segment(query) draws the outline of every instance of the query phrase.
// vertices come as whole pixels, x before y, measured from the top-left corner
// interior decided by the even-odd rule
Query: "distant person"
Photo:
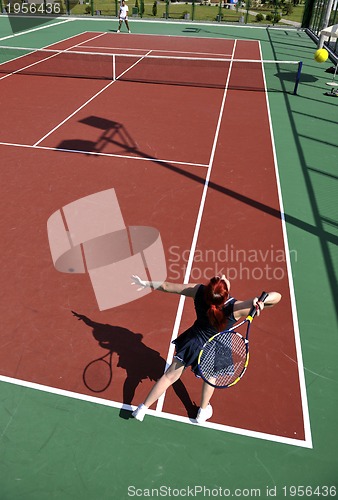
[[[125,2],[125,0],[122,0],[120,5],[119,16],[119,24],[118,28],[117,33],[120,33],[120,31],[123,21],[125,22],[127,28],[129,33],[131,33],[131,32],[128,21],[128,13],[129,9]]]

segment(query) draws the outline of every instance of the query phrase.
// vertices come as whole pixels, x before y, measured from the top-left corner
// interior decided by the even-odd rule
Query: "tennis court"
[[[328,487],[331,497],[337,484],[335,449],[336,437],[329,434],[337,407],[334,324],[336,220],[334,207],[336,103],[325,99],[325,67],[311,61],[313,44],[304,33],[295,30],[239,29],[179,23],[136,23],[132,35],[115,33],[109,21],[61,20],[1,41],[0,85],[1,90],[0,143],[3,177],[3,256],[1,386],[3,404],[4,498],[100,498],[146,496],[149,488],[169,487],[183,490],[196,485],[242,493],[244,499],[260,489],[260,496],[292,496],[291,486]],[[252,325],[249,372],[235,388],[215,393],[213,418],[201,427],[194,423],[200,395],[200,383],[189,371],[152,409],[142,425],[130,418],[130,410],[142,401],[174,355],[171,341],[194,321],[193,304],[176,297],[155,292],[117,307],[99,307],[88,273],[58,272],[53,265],[47,221],[60,210],[64,217],[71,205],[88,199],[93,204],[114,192],[124,227],[151,227],[161,235],[169,281],[204,282],[216,273],[225,272],[232,281],[232,293],[241,299],[259,294],[263,288],[276,289],[284,296],[281,304]],[[103,372],[88,378],[93,361],[100,358],[111,359],[112,375],[107,384]],[[91,224],[84,216],[84,232]],[[304,66],[298,82],[300,59]],[[323,342],[325,328],[331,330]],[[249,471],[239,470],[247,464]]]

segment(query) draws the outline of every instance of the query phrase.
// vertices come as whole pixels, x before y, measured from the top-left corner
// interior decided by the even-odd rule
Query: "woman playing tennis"
[[[119,14],[119,24],[118,28],[117,33],[120,33],[121,27],[123,22],[125,22],[127,28],[129,33],[131,33],[128,20],[128,13],[129,9],[125,2],[125,0],[122,0],[120,5]]]
[[[165,292],[179,294],[193,299],[196,313],[196,320],[192,326],[173,341],[176,351],[173,362],[161,378],[157,381],[144,401],[132,414],[137,420],[142,421],[149,407],[173,384],[180,378],[186,368],[190,366],[195,375],[199,377],[198,366],[198,359],[199,353],[206,341],[217,333],[234,325],[239,319],[248,315],[253,305],[257,308],[257,315],[265,307],[272,307],[280,301],[281,295],[277,292],[269,292],[265,302],[258,302],[257,298],[241,301],[230,296],[230,282],[224,275],[213,277],[207,285],[199,284],[177,284],[166,282],[161,284],[143,280],[135,275],[131,277],[134,283],[142,288],[149,287]],[[197,423],[202,423],[211,418],[213,412],[210,401],[214,391],[214,387],[203,381],[200,407],[196,419]]]

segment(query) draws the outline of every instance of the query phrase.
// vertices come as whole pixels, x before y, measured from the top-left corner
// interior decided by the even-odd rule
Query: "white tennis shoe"
[[[137,420],[141,422],[142,422],[146,413],[148,409],[144,404],[140,404],[132,413],[132,416]]]
[[[213,413],[213,410],[211,405],[209,403],[208,405],[205,409],[199,408],[198,413],[196,418],[196,422],[200,424],[205,422],[209,419],[210,419]]]

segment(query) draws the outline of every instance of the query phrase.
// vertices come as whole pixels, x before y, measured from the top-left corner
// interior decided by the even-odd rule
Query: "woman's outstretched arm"
[[[179,284],[165,281],[165,282],[148,281],[142,279],[136,275],[132,275],[132,285],[138,285],[140,290],[144,288],[149,287],[153,289],[168,293],[171,293],[183,295],[194,298],[198,289],[200,285],[195,283],[183,284]]]

